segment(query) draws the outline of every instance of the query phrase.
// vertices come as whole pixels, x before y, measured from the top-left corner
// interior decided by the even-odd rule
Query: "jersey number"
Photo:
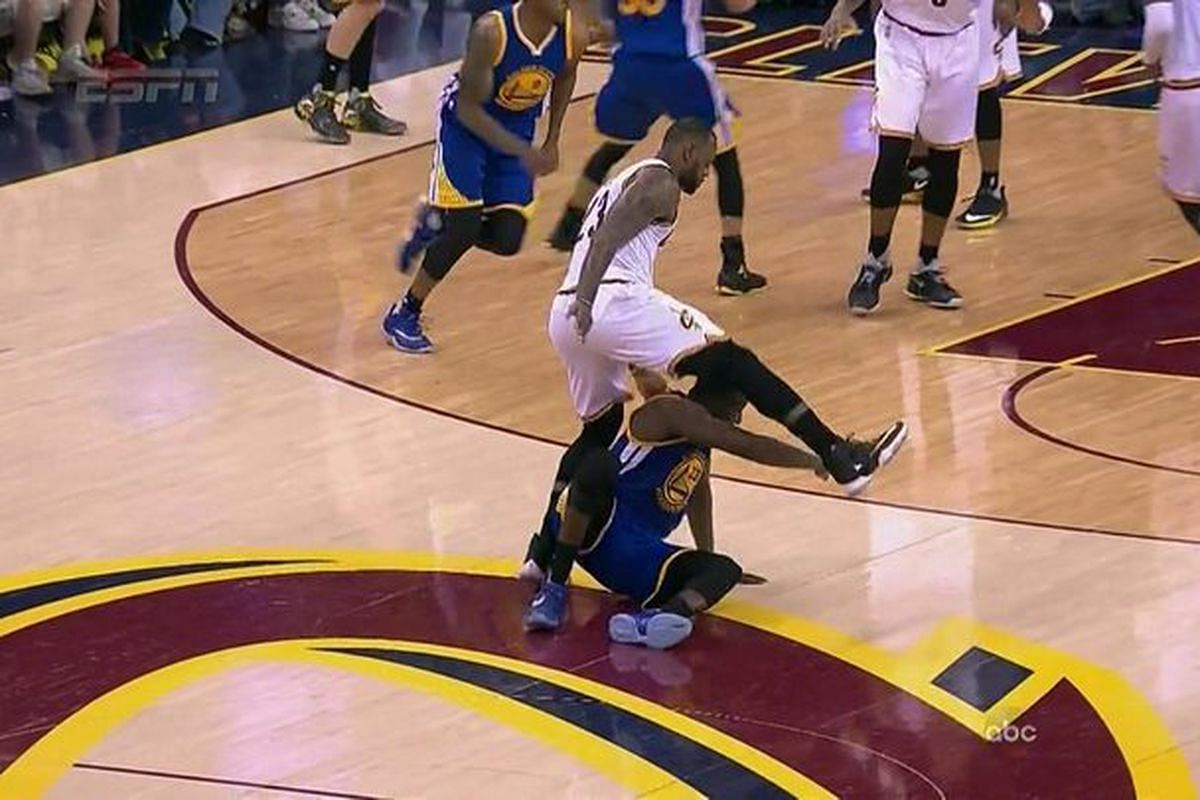
[[[651,17],[656,16],[662,12],[666,4],[666,0],[618,0],[617,7],[619,13],[624,16],[630,16],[639,15],[647,17]]]
[[[592,215],[592,206],[595,206],[595,221],[585,230],[580,234],[576,241],[578,242],[584,238],[592,238],[602,223],[606,213],[610,195],[606,192],[601,192],[593,201],[585,215],[585,219]]]

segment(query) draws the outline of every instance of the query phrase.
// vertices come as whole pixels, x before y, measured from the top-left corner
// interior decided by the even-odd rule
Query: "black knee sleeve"
[[[959,166],[961,150],[931,149],[928,159],[929,180],[923,194],[922,205],[924,211],[935,216],[946,218],[952,212],[957,194]]]
[[[875,208],[894,208],[899,206],[903,195],[908,157],[912,147],[912,141],[903,137],[880,135],[879,152],[871,179],[870,192],[870,205]]]
[[[701,551],[685,551],[677,556],[670,564],[658,593],[647,600],[647,606],[661,605],[676,613],[686,613],[690,611],[685,604],[676,599],[680,592],[687,590],[695,591],[705,599],[705,608],[710,608],[718,602],[741,581],[743,571],[739,564],[727,555]]]
[[[624,404],[615,404],[601,415],[585,423],[580,433],[568,447],[561,460],[555,481],[560,487],[566,485],[572,478],[580,464],[590,451],[597,449],[607,449],[619,433],[624,417]]]
[[[992,87],[980,92],[978,98],[975,133],[978,141],[996,141],[1001,139],[1002,131],[1002,116],[999,87]]]
[[[482,225],[477,244],[480,248],[501,256],[510,256],[518,253],[522,245],[528,219],[520,212],[511,208],[501,208],[483,215]]]
[[[710,381],[715,385],[731,386],[739,391],[758,412],[771,419],[783,423],[802,401],[799,395],[763,364],[753,352],[731,340],[725,340],[711,345],[680,360],[676,367],[677,374],[694,376],[699,380]]]
[[[1196,231],[1200,235],[1200,203],[1192,203],[1181,201],[1176,201],[1185,218]]]
[[[743,216],[745,203],[743,182],[736,149],[732,148],[717,155],[713,163],[717,178],[717,191],[719,212],[722,217],[732,217],[739,218]]]
[[[575,473],[570,485],[567,502],[570,507],[591,518],[606,514],[615,496],[619,465],[617,458],[607,449],[592,449],[583,459]]]
[[[421,269],[436,280],[442,280],[465,252],[475,245],[479,237],[482,225],[482,213],[480,208],[441,210],[443,228],[441,234],[435,239],[426,252]]]
[[[603,184],[611,168],[618,162],[632,149],[632,145],[613,142],[604,142],[593,154],[588,161],[583,172],[584,176],[593,183],[598,185]]]

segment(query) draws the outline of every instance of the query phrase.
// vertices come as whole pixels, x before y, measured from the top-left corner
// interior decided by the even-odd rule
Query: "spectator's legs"
[[[35,61],[34,56],[41,29],[44,10],[42,0],[20,0],[16,4],[13,35],[13,44],[7,59],[12,75],[12,88],[15,93],[27,96],[33,96],[49,94],[51,90],[45,76]]]

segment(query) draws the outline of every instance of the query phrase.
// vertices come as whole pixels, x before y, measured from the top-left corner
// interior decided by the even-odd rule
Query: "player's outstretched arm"
[[[648,403],[636,411],[630,421],[631,433],[642,441],[655,442],[681,438],[696,444],[727,452],[754,462],[772,466],[810,470],[821,477],[826,477],[820,458],[807,451],[773,438],[752,433],[711,415],[704,407],[688,399],[676,396],[660,398]]]
[[[615,253],[641,231],[655,222],[669,222],[675,218],[680,194],[678,182],[668,168],[657,166],[647,166],[635,173],[629,186],[625,188],[611,208],[600,208],[594,228],[584,234],[590,238],[588,251],[576,290],[577,303],[590,309],[604,274]],[[604,196],[599,194],[594,202],[604,202]]]
[[[546,160],[542,174],[548,174],[558,168],[558,148],[562,126],[572,97],[577,75],[577,68],[581,55],[588,45],[588,31],[586,25],[575,24],[566,26],[571,33],[571,38],[568,43],[567,61],[556,76],[552,85],[549,103],[549,116],[546,137],[542,147]],[[577,23],[581,20],[572,20]]]
[[[707,469],[695,487],[689,501],[686,511],[690,529],[697,549],[703,551],[714,552],[713,505],[709,473]]]
[[[836,49],[846,32],[854,27],[852,18],[855,11],[863,4],[864,0],[838,0],[822,29],[820,40],[825,47],[831,49]]]
[[[497,150],[529,161],[535,150],[525,141],[507,130],[485,110],[485,104],[490,100],[493,90],[492,70],[500,55],[502,35],[498,16],[492,12],[480,17],[472,26],[459,75],[460,84],[457,101],[457,118],[467,128]]]

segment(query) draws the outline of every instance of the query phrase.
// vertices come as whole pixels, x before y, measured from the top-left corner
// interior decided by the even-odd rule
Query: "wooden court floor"
[[[615,599],[581,586],[573,598],[571,630],[546,640],[524,637],[517,618],[529,591],[510,579],[573,418],[543,324],[563,259],[538,246],[591,147],[590,98],[605,70],[589,64],[567,124],[562,171],[542,182],[527,251],[507,261],[471,254],[428,305],[437,355],[407,359],[383,345],[378,315],[404,286],[389,264],[429,165],[432,100],[449,69],[430,70],[380,87],[383,102],[407,110],[413,133],[401,144],[358,137],[350,149],[317,148],[281,113],[0,190],[5,257],[0,286],[0,571],[0,797],[117,798],[573,796],[1036,797],[1192,798],[1200,756],[1200,648],[1194,635],[1200,565],[1200,403],[1199,333],[1200,247],[1156,188],[1153,116],[1146,113],[1008,102],[1005,171],[1014,216],[993,233],[949,234],[943,254],[968,305],[956,314],[913,307],[894,279],[878,317],[850,319],[843,298],[862,246],[867,213],[856,197],[870,168],[869,93],[847,87],[728,78],[743,115],[750,261],[773,280],[768,293],[730,301],[713,295],[716,221],[712,186],[690,200],[658,270],[663,287],[702,308],[784,374],[838,428],[865,433],[903,415],[914,437],[863,502],[846,501],[812,480],[719,458],[717,543],[770,583],[741,590],[677,652],[651,655],[608,646],[602,631]],[[894,248],[901,265],[913,257],[917,211],[903,209]],[[976,167],[966,158],[964,193]]]

